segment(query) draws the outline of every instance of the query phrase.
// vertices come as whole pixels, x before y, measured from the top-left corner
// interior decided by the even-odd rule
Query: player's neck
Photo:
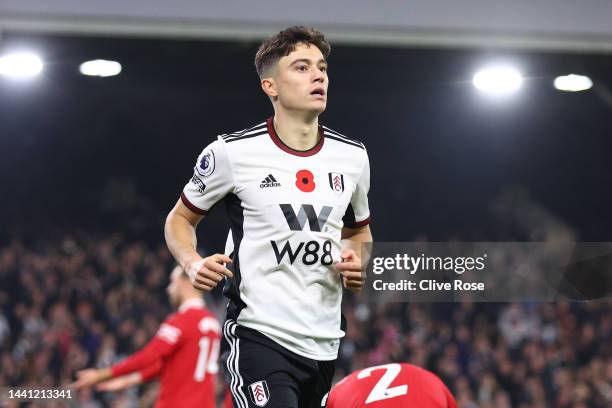
[[[204,307],[205,303],[201,296],[197,295],[193,295],[195,296],[188,296],[183,299],[178,309],[180,311],[182,311],[187,309],[191,307]]]
[[[289,112],[281,110],[276,110],[273,122],[276,133],[283,143],[293,149],[303,151],[313,148],[317,143],[319,139],[318,122],[318,116],[306,116],[302,114],[293,114]]]

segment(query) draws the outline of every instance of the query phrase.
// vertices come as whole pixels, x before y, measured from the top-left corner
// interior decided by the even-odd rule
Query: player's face
[[[293,52],[279,60],[274,78],[278,95],[278,101],[285,109],[313,112],[319,114],[325,110],[327,101],[327,93],[329,81],[327,71],[327,64],[320,50],[315,45],[298,44]]]

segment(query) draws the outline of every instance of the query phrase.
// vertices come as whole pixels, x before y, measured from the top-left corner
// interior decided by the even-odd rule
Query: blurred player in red
[[[401,408],[405,407],[418,408],[457,408],[457,404],[453,396],[445,385],[435,374],[416,366],[404,363],[400,364],[395,363],[371,367],[354,372],[336,384],[330,392],[327,402],[327,408]],[[325,406],[324,401],[321,406]]]
[[[176,267],[172,272],[167,290],[172,306],[178,308],[177,313],[171,315],[164,321],[153,339],[141,350],[109,368],[80,370],[77,374],[77,380],[72,386],[77,389],[93,385],[114,378],[97,389],[110,391],[124,388],[160,376],[160,391],[155,408],[182,407],[215,408],[215,382],[218,368],[221,328],[215,316],[206,308],[200,292],[193,287],[189,279],[180,267]]]

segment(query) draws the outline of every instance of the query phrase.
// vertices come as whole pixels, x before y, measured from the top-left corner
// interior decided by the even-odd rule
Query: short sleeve
[[[355,189],[351,198],[351,201],[344,215],[343,219],[345,227],[352,228],[357,228],[370,224],[370,213],[368,199],[368,194],[370,186],[370,169],[368,156],[366,151],[363,168]]]
[[[195,165],[193,175],[189,181],[185,186],[181,195],[181,199],[186,206],[191,210],[199,214],[205,215],[211,208],[215,204],[232,191],[234,187],[233,178],[231,171],[231,167],[224,143],[220,140],[216,140],[205,148],[198,157]]]

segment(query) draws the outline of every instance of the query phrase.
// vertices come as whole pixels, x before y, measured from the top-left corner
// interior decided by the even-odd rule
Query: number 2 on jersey
[[[220,346],[220,339],[213,340],[212,349],[210,349],[211,338],[205,336],[200,339],[199,343],[199,352],[193,379],[198,382],[202,382],[205,378],[206,373],[215,374],[218,372],[219,368],[217,361],[219,356]]]
[[[389,388],[391,384],[401,372],[401,366],[398,364],[386,364],[365,369],[358,373],[357,379],[369,378],[373,371],[380,370],[385,370],[385,372],[375,385],[365,401],[365,404],[406,395],[408,391],[408,385],[406,384]]]

